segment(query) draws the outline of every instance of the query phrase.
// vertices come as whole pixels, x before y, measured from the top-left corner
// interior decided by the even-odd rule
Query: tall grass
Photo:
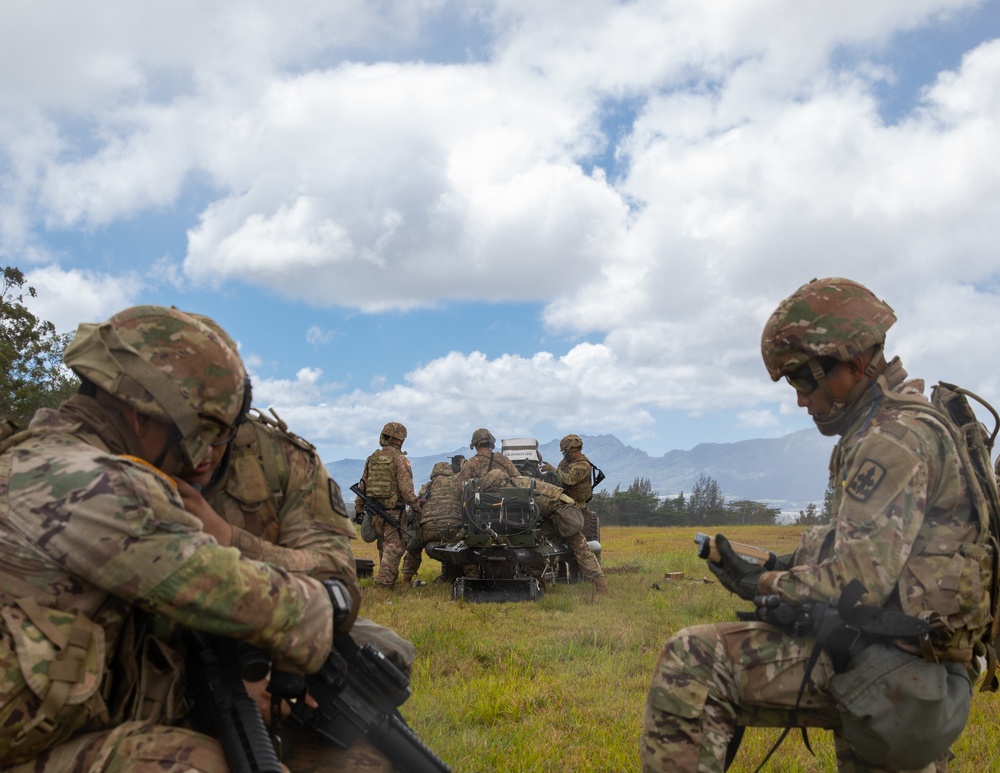
[[[424,741],[459,773],[613,772],[639,770],[638,746],[647,687],[660,650],[670,633],[690,624],[733,620],[735,609],[750,607],[721,587],[696,555],[692,529],[607,527],[602,530],[602,563],[611,588],[610,597],[595,596],[590,583],[554,586],[537,602],[481,604],[450,600],[450,586],[432,583],[441,565],[425,557],[419,576],[428,586],[387,591],[364,579],[362,615],[388,626],[414,643],[417,653],[410,698],[400,711]],[[953,749],[957,756],[952,771],[1000,770],[1000,742],[990,730],[998,726],[1000,696],[976,695],[970,723]],[[768,764],[768,771],[828,771],[836,769],[829,731],[814,730],[808,735],[816,757],[809,754],[797,731],[790,734]],[[796,547],[801,531],[797,527],[746,527],[725,529],[730,539],[786,553]],[[750,728],[732,771],[753,771],[779,734],[779,730]],[[376,546],[355,541],[355,556],[377,560]],[[665,580],[666,572],[684,572],[683,580]]]

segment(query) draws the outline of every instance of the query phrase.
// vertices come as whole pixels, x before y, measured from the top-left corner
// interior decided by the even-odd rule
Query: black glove
[[[721,533],[716,535],[715,544],[721,558],[721,563],[707,562],[709,568],[725,588],[746,600],[752,600],[757,595],[757,582],[760,575],[766,570],[762,567],[742,559],[734,553],[727,538]]]
[[[771,553],[772,558],[764,565],[765,570],[787,571],[796,565],[795,560],[795,550],[793,552],[779,556]]]

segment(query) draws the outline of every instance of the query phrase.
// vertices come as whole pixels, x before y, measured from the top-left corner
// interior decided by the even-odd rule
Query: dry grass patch
[[[428,745],[460,773],[614,772],[639,770],[638,742],[648,682],[662,645],[671,632],[691,624],[733,620],[735,609],[750,606],[723,590],[695,553],[694,529],[606,527],[602,531],[603,563],[611,588],[611,597],[595,597],[590,584],[551,587],[540,601],[509,604],[476,604],[450,600],[450,587],[432,583],[440,564],[425,558],[419,577],[429,585],[389,592],[374,587],[371,579],[362,580],[363,615],[390,627],[413,642],[418,650],[410,700],[402,708],[403,715]],[[1000,744],[991,730],[1000,722],[1000,697],[976,695],[971,723],[953,749],[959,757],[950,768],[958,772],[1000,769]],[[829,771],[835,769],[830,733],[817,729],[809,734],[816,757],[811,757],[794,731],[768,764],[768,771]],[[746,527],[725,529],[729,539],[788,553],[797,544],[802,530],[796,527]],[[778,730],[749,729],[733,772],[753,771],[778,735]],[[356,557],[377,559],[376,547],[355,541]],[[684,572],[684,580],[665,580],[667,572]]]

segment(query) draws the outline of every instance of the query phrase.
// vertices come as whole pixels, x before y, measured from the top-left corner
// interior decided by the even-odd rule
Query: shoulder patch
[[[905,437],[909,430],[899,422],[895,421],[891,421],[880,425],[879,429],[901,440]]]
[[[862,502],[867,501],[876,490],[886,476],[886,470],[881,464],[867,457],[862,463],[856,474],[845,485],[846,493],[855,499]]]

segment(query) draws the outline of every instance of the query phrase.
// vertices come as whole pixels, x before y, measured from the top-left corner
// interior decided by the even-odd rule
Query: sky
[[[404,422],[411,456],[453,451],[484,425],[498,438],[609,434],[654,456],[701,444],[780,436],[811,426],[789,386],[770,382],[760,357],[760,330],[780,300],[814,277],[842,276],[863,282],[899,316],[886,344],[913,376],[961,384],[1000,406],[1000,0],[637,0],[633,2],[533,0],[325,0],[245,1],[0,0],[0,262],[21,268],[38,294],[27,305],[65,333],[138,303],[172,305],[214,317],[238,341],[260,408],[272,407],[328,461],[367,456],[386,421]]]

